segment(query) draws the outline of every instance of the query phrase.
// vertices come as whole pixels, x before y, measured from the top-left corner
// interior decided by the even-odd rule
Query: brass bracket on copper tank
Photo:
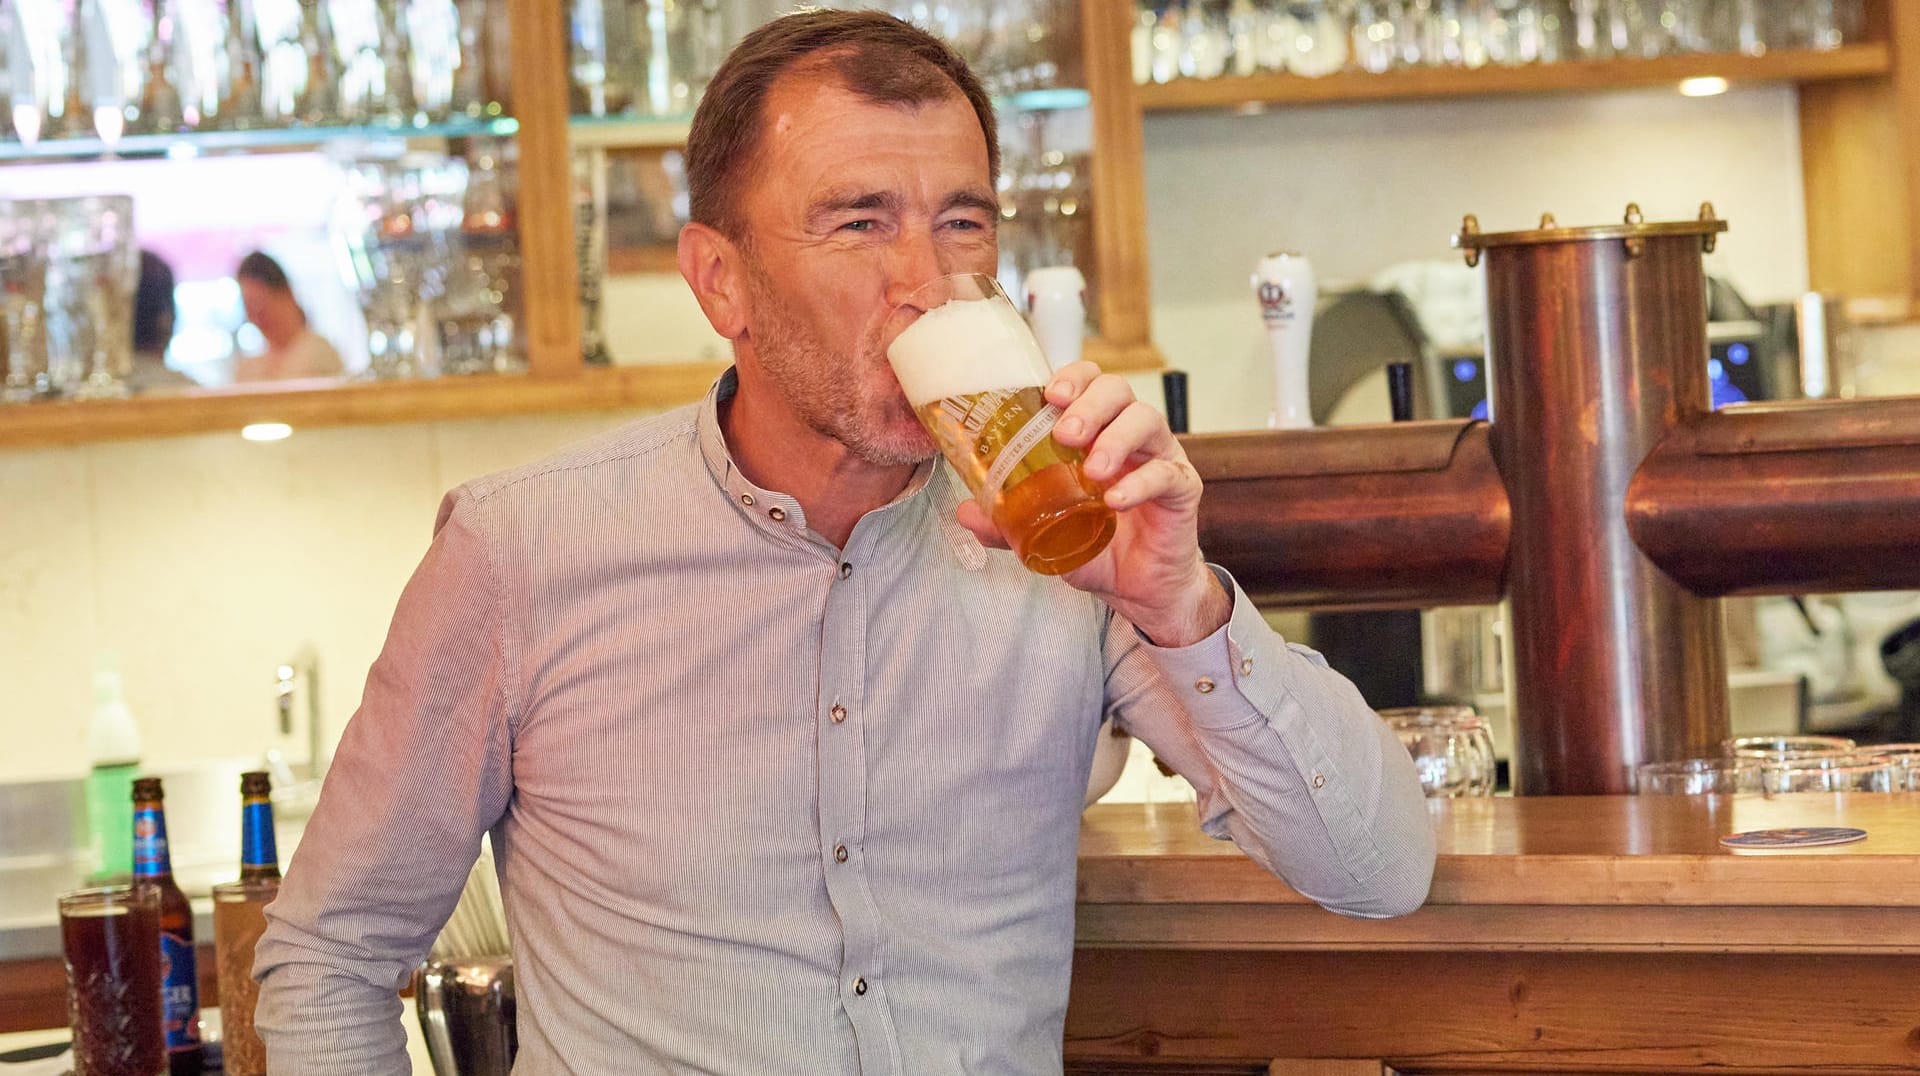
[[[1627,793],[1635,764],[1713,751],[1727,732],[1726,672],[1717,594],[1920,586],[1920,398],[1740,406],[1713,413],[1708,384],[1704,255],[1727,226],[1706,203],[1694,221],[1649,222],[1631,205],[1618,224],[1563,229],[1549,213],[1533,231],[1488,234],[1468,215],[1455,241],[1471,266],[1485,262],[1493,423],[1444,422],[1186,437],[1187,451],[1209,486],[1201,508],[1201,545],[1263,602],[1320,608],[1403,607],[1512,600],[1518,791],[1526,795]]]

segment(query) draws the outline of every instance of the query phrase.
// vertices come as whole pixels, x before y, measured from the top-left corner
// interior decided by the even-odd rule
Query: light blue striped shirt
[[[731,463],[716,417],[730,373],[704,403],[637,423],[542,463],[467,484],[446,498],[432,547],[406,590],[258,949],[259,1021],[277,1075],[389,1073],[406,1069],[396,993],[451,911],[484,831],[492,830],[515,953],[520,1073],[939,1074],[1058,1073],[1072,949],[1078,819],[1099,723],[1108,712],[1196,785],[1200,823],[1329,908],[1366,917],[1408,912],[1424,899],[1435,853],[1426,810],[1408,757],[1351,686],[1310,651],[1279,639],[1236,586],[1229,625],[1182,650],[1155,648],[1098,600],[982,547],[953,518],[964,490],[944,465],[924,467],[900,498],[860,519],[842,550],[812,533],[795,499],[751,484]]]

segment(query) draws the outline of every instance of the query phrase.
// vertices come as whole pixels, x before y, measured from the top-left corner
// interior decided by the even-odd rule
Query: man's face
[[[860,459],[880,466],[916,462],[934,456],[937,446],[916,420],[887,362],[881,333],[889,315],[918,286],[947,273],[996,271],[996,209],[986,143],[975,113],[960,92],[913,107],[876,104],[855,95],[829,73],[804,70],[783,75],[767,98],[752,181],[743,189],[739,207],[749,271],[746,343],[801,422],[848,447]]]

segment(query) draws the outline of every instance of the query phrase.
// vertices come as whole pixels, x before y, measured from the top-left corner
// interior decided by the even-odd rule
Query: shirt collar
[[[756,525],[787,538],[818,540],[808,530],[803,509],[793,496],[757,486],[735,465],[720,426],[718,406],[733,396],[738,388],[737,369],[729,367],[712,386],[702,403],[697,420],[697,438],[700,452],[714,481],[736,508]],[[968,571],[981,571],[987,564],[986,552],[975,536],[956,520],[957,507],[968,495],[959,479],[941,459],[921,464],[902,493],[875,513],[889,512],[906,503],[931,497],[929,509],[935,513],[941,532],[958,563]]]

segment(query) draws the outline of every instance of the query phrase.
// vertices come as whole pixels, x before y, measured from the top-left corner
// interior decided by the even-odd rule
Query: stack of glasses
[[[1850,739],[1824,736],[1786,736],[1732,739],[1724,742],[1721,756],[1641,765],[1636,771],[1637,791],[1643,794],[1729,795],[1752,793],[1767,795],[1806,792],[1869,792],[1920,791],[1920,744],[1859,745]]]
[[[1378,715],[1388,723],[1412,757],[1424,792],[1430,798],[1490,797],[1495,793],[1497,770],[1494,745],[1487,723],[1468,706],[1430,706],[1381,710]]]
[[[32,145],[41,139],[98,137],[111,144],[125,133],[150,134],[304,126],[378,125],[405,129],[459,118],[488,119],[505,114],[505,5],[498,0],[10,0],[12,18],[0,18],[0,54],[5,55],[11,106],[0,119],[0,137]]]
[[[369,378],[384,379],[521,370],[519,260],[504,143],[475,138],[468,159],[423,155],[353,162],[348,171],[348,192],[335,214],[334,236],[363,308],[368,330]]]
[[[1313,0],[1139,0],[1132,44],[1133,77],[1140,84],[1284,72],[1313,78],[1351,69],[1375,74],[1403,67],[1467,67],[1653,57],[1693,53],[1762,54],[1771,50],[1832,49],[1861,37],[1861,0]]]
[[[125,397],[132,360],[132,302],[139,271],[138,252],[133,242],[132,200],[124,196],[92,196],[60,199],[0,201],[0,402],[14,403],[57,398]]]

